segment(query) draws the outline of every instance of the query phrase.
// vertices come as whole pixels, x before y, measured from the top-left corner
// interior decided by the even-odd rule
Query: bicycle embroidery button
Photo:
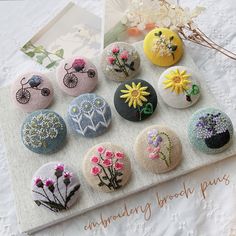
[[[12,85],[11,90],[13,101],[16,106],[22,110],[26,112],[31,112],[39,109],[43,109],[48,107],[51,103],[53,99],[53,94],[54,94],[52,85],[48,78],[45,76],[41,74],[37,73],[28,73],[18,77]]]
[[[102,54],[101,61],[101,67],[106,78],[107,78],[114,81],[121,82],[132,78],[139,72],[140,62],[140,58],[138,53],[136,49],[131,45],[127,43],[121,42],[116,42],[118,43],[113,43],[107,46],[104,50]]]
[[[105,100],[105,99],[95,94],[91,93],[87,93],[79,96],[72,101],[69,106],[68,111],[68,122],[73,131],[78,134],[87,137],[96,137],[106,132],[110,125],[112,116],[111,111],[109,104]]]
[[[78,199],[79,195],[80,183],[78,178],[75,172],[71,167],[59,162],[49,162],[39,168],[36,172],[33,177],[32,184],[32,198],[36,205],[40,207],[44,207],[49,210],[56,213],[69,209],[73,205],[75,204]]]
[[[141,121],[146,119],[153,114],[156,108],[157,104],[157,96],[155,91],[153,87],[147,82],[143,80],[137,79],[133,79],[126,82],[123,82],[117,89],[114,96],[114,104],[116,109],[120,116],[128,120],[133,121]]]
[[[174,131],[173,131],[167,127],[161,126],[152,126],[145,129],[140,133],[136,139],[134,147],[135,153],[135,158],[139,165],[145,169],[154,173],[158,174],[167,172],[173,169],[179,165],[182,159],[182,146],[180,140]]]
[[[189,68],[184,66],[175,66],[169,68],[163,72],[158,81],[158,91],[164,102],[168,105],[172,107],[181,109],[183,108],[187,108],[197,103],[200,97],[201,90],[200,85],[197,74]]]
[[[62,91],[71,96],[78,96],[84,93],[88,93],[93,91],[96,87],[98,82],[97,70],[95,66],[91,61],[86,58],[82,57],[74,57],[69,59],[62,61],[58,67],[56,72],[57,76],[58,84]]]
[[[123,149],[120,147],[111,143],[103,143],[97,145],[93,147],[86,153],[83,164],[83,174],[88,184],[93,188],[100,191],[109,192],[115,191],[121,189],[128,181],[131,175],[131,167],[129,158]]]

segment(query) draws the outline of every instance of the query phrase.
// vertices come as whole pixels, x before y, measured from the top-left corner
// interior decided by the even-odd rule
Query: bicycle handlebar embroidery
[[[87,73],[88,77],[90,78],[94,78],[96,74],[95,70],[91,69],[86,70],[85,67],[86,62],[82,59],[75,59],[71,67],[69,68],[67,68],[67,62],[64,66],[65,71],[66,69],[66,73],[63,79],[63,82],[65,86],[69,88],[73,88],[77,86],[78,82],[78,78],[79,79],[76,75],[76,73]]]
[[[26,82],[23,81],[27,78],[23,77],[20,82],[21,86],[21,87],[16,93],[16,99],[19,103],[23,104],[27,104],[30,100],[31,96],[30,89],[32,89],[36,90],[41,91],[41,95],[44,96],[49,96],[50,94],[50,89],[46,88],[39,88],[39,86],[42,82],[42,78],[40,76],[34,75]]]

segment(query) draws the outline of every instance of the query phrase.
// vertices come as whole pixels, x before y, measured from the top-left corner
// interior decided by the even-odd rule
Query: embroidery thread
[[[195,128],[196,135],[198,139],[204,139],[204,141],[209,148],[220,148],[229,142],[230,138],[230,134],[228,128],[228,122],[226,118],[220,113],[215,114],[211,114],[207,113],[206,115],[199,117],[198,121]]]
[[[171,70],[168,75],[167,73],[166,76],[165,74],[166,80],[162,83],[166,86],[163,88],[167,89],[171,89],[171,92],[175,92],[177,95],[185,93],[186,97],[186,101],[191,102],[192,102],[191,96],[194,96],[200,93],[200,89],[198,85],[194,84],[193,84],[190,89],[189,84],[192,82],[188,79],[192,76],[189,74],[187,74],[186,70],[180,71],[177,69],[175,70]]]
[[[63,164],[59,164],[57,165],[56,165],[54,170],[55,170],[54,174],[56,178],[54,179],[47,178],[44,180],[40,177],[36,177],[34,181],[34,185],[37,187],[38,191],[34,190],[31,191],[41,196],[45,200],[35,200],[35,203],[39,206],[43,206],[49,209],[54,212],[60,212],[60,211],[68,209],[68,203],[74,195],[79,189],[80,188],[80,184],[76,185],[68,194],[68,189],[71,183],[71,179],[73,175],[74,174],[66,171]],[[59,182],[65,186],[65,190],[63,194],[62,190],[59,187]]]
[[[103,187],[101,186],[106,186],[109,190],[113,189],[114,190],[118,189],[122,187],[121,183],[123,174],[122,172],[124,168],[124,164],[121,160],[125,158],[125,154],[122,152],[113,152],[101,146],[100,145],[97,149],[97,155],[91,157],[90,162],[94,165],[91,169],[91,174],[97,177],[99,180],[98,186]]]
[[[164,161],[167,167],[170,167],[171,163],[171,154],[172,144],[170,139],[168,135],[164,132],[160,132],[156,129],[155,129],[148,132],[148,138],[147,136],[148,145],[147,150],[149,153],[148,159],[149,158],[153,160],[155,159],[159,159],[159,158]]]
[[[75,75],[78,73],[87,73],[88,77],[90,78],[94,78],[96,74],[95,70],[91,69],[86,70],[85,67],[86,67],[86,63],[84,59],[75,59],[71,67],[67,68],[67,62],[64,66],[64,70],[65,68],[66,73],[63,79],[63,81],[64,85],[68,88],[73,88],[77,86],[78,82],[78,77]]]
[[[21,86],[21,87],[16,93],[16,99],[19,103],[23,104],[27,104],[30,100],[31,96],[30,89],[32,89],[36,90],[41,91],[41,95],[44,96],[49,96],[50,94],[50,90],[47,88],[39,88],[39,87],[42,82],[42,77],[37,75],[33,75],[30,79],[25,82],[23,81],[27,78],[23,77],[20,82]]]

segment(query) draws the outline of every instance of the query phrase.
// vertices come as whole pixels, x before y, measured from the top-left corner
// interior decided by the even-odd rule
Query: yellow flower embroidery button
[[[144,52],[147,57],[152,63],[156,65],[165,67],[166,66],[170,66],[176,64],[181,58],[183,54],[183,45],[182,41],[178,35],[178,34],[171,30],[166,28],[156,28],[148,33],[145,38],[143,48],[144,46]]]

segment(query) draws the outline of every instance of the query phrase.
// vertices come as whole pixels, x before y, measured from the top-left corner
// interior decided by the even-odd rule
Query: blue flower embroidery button
[[[82,135],[86,137],[94,137],[98,136],[102,134],[106,131],[109,126],[111,122],[111,110],[109,104],[101,97],[95,94],[90,93],[84,94],[79,96],[73,100],[69,106],[68,111],[68,121],[70,126],[77,134]]]
[[[189,122],[188,131],[189,139],[192,145],[198,150],[208,154],[212,154],[219,153],[227,149],[231,145],[231,141],[233,133],[233,126],[231,121],[229,117],[225,113],[220,110],[213,108],[204,108],[194,113]]]
[[[63,119],[56,113],[52,111],[48,110],[40,110],[32,113],[27,117],[22,126],[21,131],[21,135],[23,143],[28,149],[36,153],[43,154],[49,154],[58,151],[64,142],[66,137],[67,130],[66,125]]]

